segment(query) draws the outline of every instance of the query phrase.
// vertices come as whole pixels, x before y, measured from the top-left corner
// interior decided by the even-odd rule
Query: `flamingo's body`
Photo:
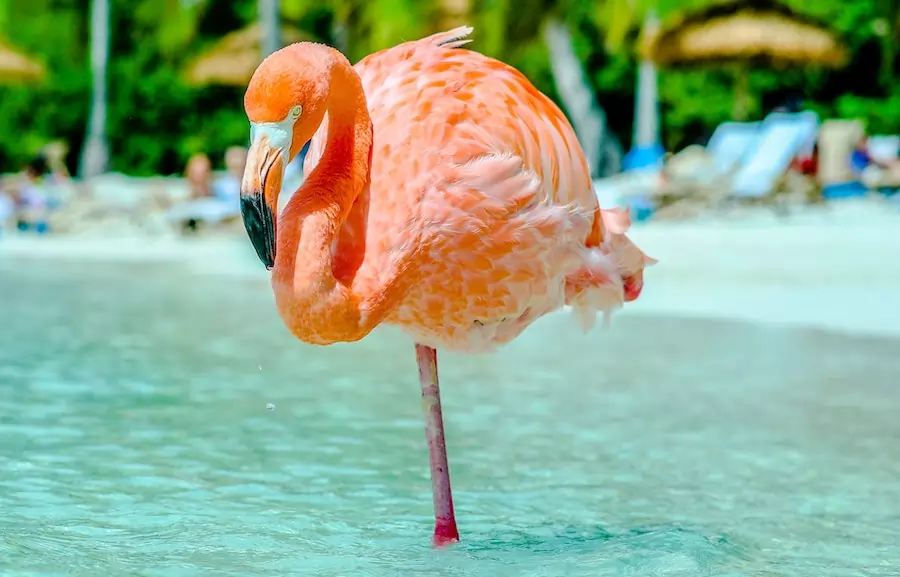
[[[643,268],[652,263],[623,235],[629,224],[627,212],[599,210],[584,155],[564,114],[520,73],[503,63],[461,48],[472,29],[463,27],[373,54],[351,68],[342,54],[322,45],[296,44],[277,52],[260,65],[251,82],[244,102],[256,133],[243,185],[244,222],[261,258],[273,269],[273,286],[279,311],[291,331],[303,341],[318,344],[359,340],[381,322],[399,325],[416,341],[423,395],[430,399],[428,424],[437,517],[436,542],[456,541],[439,403],[435,348],[481,353],[512,340],[540,316],[569,304],[588,329],[599,311],[608,312],[640,294]],[[286,155],[292,158],[315,131],[304,169],[308,178],[279,218],[276,241],[274,215]]]
[[[416,266],[421,277],[385,321],[402,326],[416,342],[436,348],[472,352],[487,351],[518,336],[533,320],[568,303],[590,324],[598,310],[610,310],[623,302],[622,275],[632,266],[631,291],[640,291],[640,261],[618,263],[602,254],[601,244],[604,232],[588,166],[572,128],[561,111],[517,70],[477,52],[459,49],[470,29],[456,29],[369,55],[354,67],[361,79],[374,129],[368,221],[344,223],[342,234],[349,239],[367,239],[357,247],[365,256],[362,265],[376,274],[365,281],[373,290],[381,284],[377,272],[390,270],[395,253],[390,248],[408,246],[411,225],[430,228],[431,244]],[[312,141],[304,169],[307,175],[319,163],[327,138],[327,126],[320,127]],[[628,216],[611,210],[605,215],[614,232],[624,232]],[[349,267],[335,271],[338,278],[358,273]],[[620,258],[640,258],[639,253],[623,253]]]

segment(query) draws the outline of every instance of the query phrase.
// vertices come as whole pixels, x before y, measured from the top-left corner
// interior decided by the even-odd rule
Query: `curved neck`
[[[321,160],[285,207],[278,224],[279,233],[272,282],[288,289],[293,300],[314,301],[335,288],[335,242],[344,223],[353,224],[366,218],[373,137],[371,121],[360,78],[343,55],[334,50],[327,108],[327,140]]]

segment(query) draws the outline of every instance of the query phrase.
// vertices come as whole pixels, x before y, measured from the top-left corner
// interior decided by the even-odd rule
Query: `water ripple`
[[[493,357],[441,356],[448,438],[463,543],[446,551],[430,548],[431,496],[412,352],[397,332],[384,331],[351,347],[307,348],[293,341],[276,318],[264,285],[192,275],[180,268],[57,264],[5,274],[0,344],[0,573],[11,577],[64,575],[217,576],[651,577],[798,577],[893,576],[900,561],[900,458],[896,342],[852,339],[821,333],[671,319],[620,319],[613,331],[583,338],[562,319],[550,318]]]

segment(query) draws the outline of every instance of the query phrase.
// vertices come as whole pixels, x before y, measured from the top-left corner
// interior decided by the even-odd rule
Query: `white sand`
[[[773,217],[735,221],[695,223],[660,223],[634,228],[632,239],[661,263],[645,272],[645,289],[640,299],[626,308],[632,312],[673,314],[822,328],[856,333],[900,336],[900,213],[885,206],[846,204],[828,209],[811,209],[782,223]]]
[[[645,273],[645,289],[639,300],[628,305],[621,314],[656,314],[725,319],[821,328],[863,334],[900,336],[900,212],[884,204],[868,201],[859,203],[845,202],[826,208],[808,209],[782,220],[767,212],[701,222],[636,224],[630,235],[646,253],[661,261]],[[0,257],[95,259],[120,262],[180,261],[196,272],[254,276],[265,282],[267,275],[243,234],[231,238],[163,239],[134,238],[0,237]]]

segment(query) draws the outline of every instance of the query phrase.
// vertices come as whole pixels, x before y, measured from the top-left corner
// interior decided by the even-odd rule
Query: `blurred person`
[[[55,184],[59,184],[66,183],[71,180],[71,176],[66,165],[66,160],[69,150],[68,144],[61,140],[49,143],[42,149],[41,154],[45,160],[48,168],[47,177]]]
[[[190,199],[197,199],[211,197],[212,169],[210,159],[205,153],[196,153],[190,157],[187,163],[184,176],[189,186],[190,193]]]
[[[8,188],[4,180],[0,178],[0,234],[11,225],[15,215],[16,210],[15,203],[12,192]]]
[[[792,164],[792,168],[801,174],[811,177],[816,177],[818,173],[819,156],[818,143],[817,141],[813,146],[811,152],[808,154],[802,154],[797,156]]]
[[[187,161],[184,176],[189,188],[189,198],[188,202],[195,201],[211,197],[212,169],[209,157],[204,153],[195,153]],[[184,211],[176,211],[174,218],[179,221],[183,233],[191,233],[196,231],[200,219],[193,215],[189,207],[186,213],[180,214]]]
[[[188,234],[197,232],[201,225],[212,225],[240,218],[240,184],[247,157],[246,149],[239,147],[232,147],[225,153],[226,174],[213,183],[211,164],[206,154],[195,154],[189,161],[184,174],[190,188],[190,200],[169,210],[169,218],[179,223],[182,232]]]
[[[867,135],[863,135],[851,153],[850,162],[852,172],[858,175],[863,184],[868,188],[872,190],[896,188],[900,187],[900,159],[896,155],[891,158],[877,159],[872,157],[869,151]]]
[[[771,112],[784,113],[788,113],[792,114],[801,112],[804,109],[805,103],[802,95],[796,94],[791,94],[786,97],[781,104],[773,108]]]
[[[13,198],[15,206],[17,230],[24,232],[32,230],[39,234],[45,234],[49,229],[47,218],[50,208],[46,191],[42,185],[42,179],[47,169],[46,163],[43,156],[38,156],[23,167],[17,191]]]
[[[868,136],[862,135],[856,143],[851,153],[850,160],[851,170],[855,173],[859,174],[871,163],[871,159],[868,153]]]
[[[72,186],[71,177],[65,163],[65,159],[68,153],[68,145],[62,141],[54,141],[43,147],[39,154],[41,161],[39,168],[41,169],[40,184],[49,211],[56,211],[63,203],[63,198],[66,194],[66,189]]]

